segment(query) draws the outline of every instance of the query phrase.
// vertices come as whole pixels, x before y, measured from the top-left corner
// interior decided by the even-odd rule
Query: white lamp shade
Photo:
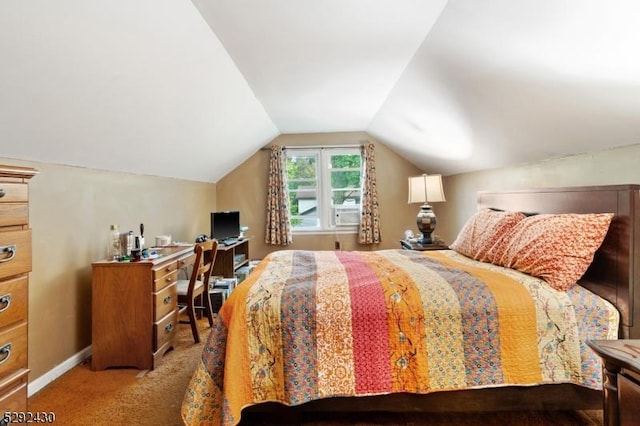
[[[446,201],[443,189],[441,175],[428,175],[424,174],[424,175],[413,177],[409,177],[409,196],[408,203],[421,203],[442,202]]]

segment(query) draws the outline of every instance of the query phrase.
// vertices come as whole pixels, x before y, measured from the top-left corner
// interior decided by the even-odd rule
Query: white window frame
[[[335,224],[336,220],[332,220],[333,213],[332,202],[330,157],[334,155],[358,155],[361,157],[360,174],[361,183],[360,188],[360,203],[362,200],[362,185],[364,177],[364,172],[362,155],[360,147],[337,147],[303,148],[287,148],[286,152],[287,160],[291,156],[317,156],[316,184],[317,192],[317,208],[319,224],[316,226],[291,226],[293,234],[326,233],[356,233],[358,230],[358,223],[346,225]],[[359,217],[361,210],[361,204],[354,204],[353,208],[357,208]]]

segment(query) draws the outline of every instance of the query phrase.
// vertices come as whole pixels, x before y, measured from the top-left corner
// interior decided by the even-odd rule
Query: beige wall
[[[444,185],[447,201],[438,205],[438,229],[445,240],[451,242],[476,208],[476,195],[478,191],[554,187],[623,184],[640,184],[640,144],[556,159],[515,167],[456,175],[445,178]]]
[[[241,222],[250,228],[247,234],[255,237],[250,246],[250,257],[261,258],[271,251],[283,249],[333,250],[335,239],[339,240],[343,250],[364,250],[382,248],[399,248],[399,239],[408,227],[417,233],[416,218],[419,206],[407,204],[407,178],[422,173],[415,166],[364,132],[347,132],[345,133],[299,134],[281,135],[271,143],[286,146],[309,146],[354,145],[369,141],[376,145],[376,162],[377,182],[380,204],[382,243],[374,246],[359,246],[356,234],[337,234],[294,235],[292,245],[285,247],[264,245],[266,205],[266,190],[268,171],[269,150],[263,150],[258,152],[217,183],[218,206],[221,209],[236,209],[240,211]]]
[[[91,344],[91,263],[106,256],[107,240],[110,223],[120,224],[121,230],[133,230],[139,234],[139,224],[144,223],[147,243],[151,243],[156,235],[168,233],[182,241],[192,241],[198,233],[209,231],[209,211],[215,208],[216,198],[215,184],[211,184],[103,171],[5,159],[0,159],[1,164],[29,166],[40,171],[30,182],[30,223],[33,239],[33,269],[30,276],[29,303],[30,320],[29,329],[29,352],[30,382],[38,378]]]

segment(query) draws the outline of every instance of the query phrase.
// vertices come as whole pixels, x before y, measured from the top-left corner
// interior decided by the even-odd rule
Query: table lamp
[[[446,201],[443,189],[441,175],[430,175],[424,174],[420,176],[409,177],[409,203],[423,203],[417,217],[417,225],[419,230],[422,234],[422,238],[417,241],[421,244],[433,244],[432,234],[436,227],[436,216],[429,203]]]

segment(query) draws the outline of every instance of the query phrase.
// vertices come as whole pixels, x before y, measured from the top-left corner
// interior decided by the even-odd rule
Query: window
[[[359,223],[360,213],[362,174],[362,161],[360,148],[334,148],[306,149],[288,148],[287,153],[287,171],[292,231],[355,231]]]

